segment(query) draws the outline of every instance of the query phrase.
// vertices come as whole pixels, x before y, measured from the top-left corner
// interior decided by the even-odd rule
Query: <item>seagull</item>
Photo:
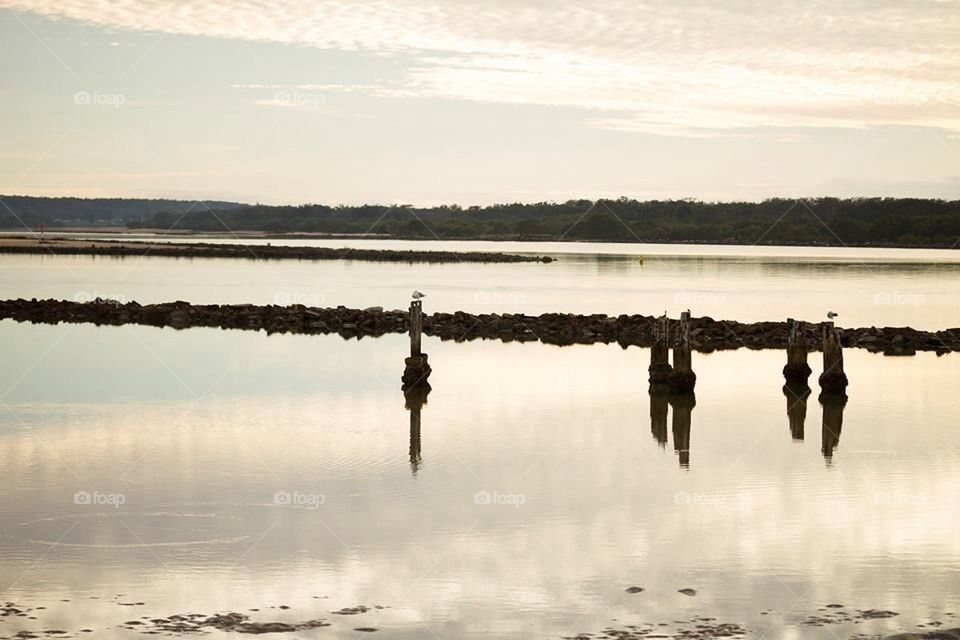
[[[835,312],[831,311],[827,311],[827,318],[831,320],[838,316],[839,314]]]
[[[419,299],[423,298],[427,295],[418,290],[414,290],[412,294],[412,298],[416,300]]]

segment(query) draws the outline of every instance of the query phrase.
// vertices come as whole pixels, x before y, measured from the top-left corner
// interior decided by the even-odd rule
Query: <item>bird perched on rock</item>
[[[831,311],[827,311],[827,318],[831,320],[838,316],[839,314],[835,312]]]
[[[412,298],[416,300],[419,299],[424,298],[426,294],[423,293],[418,290],[414,290],[412,294]]]

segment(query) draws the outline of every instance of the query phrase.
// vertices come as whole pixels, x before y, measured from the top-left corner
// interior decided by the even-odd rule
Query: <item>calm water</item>
[[[297,336],[201,329],[178,331],[148,327],[34,326],[2,321],[5,366],[0,371],[0,574],[5,601],[44,607],[39,621],[5,617],[0,634],[25,629],[94,629],[97,637],[142,637],[116,625],[137,618],[258,608],[254,619],[300,621],[323,616],[334,624],[296,637],[357,637],[356,627],[376,627],[389,638],[553,638],[634,623],[669,623],[699,615],[740,623],[770,638],[827,638],[904,629],[960,610],[960,439],[952,390],[960,385],[957,356],[888,358],[852,349],[845,355],[852,384],[840,431],[822,428],[823,409],[810,398],[802,440],[789,427],[780,375],[782,353],[743,351],[694,356],[699,379],[689,432],[651,429],[645,350],[600,345],[559,348],[537,344],[425,342],[434,368],[432,393],[420,411],[419,444],[398,385],[407,340],[402,336],[346,342],[335,336]],[[130,279],[139,297],[162,299],[181,286],[188,267],[198,275],[192,298],[215,298],[214,278],[257,273],[246,265],[179,261],[169,276],[154,283],[152,263]],[[33,282],[3,280],[8,295],[51,295],[70,286],[49,261],[5,260],[7,268],[37,275]],[[898,611],[896,619],[818,628],[799,624],[826,603]],[[255,298],[266,291],[262,280],[219,292],[224,299]],[[106,278],[127,263],[77,260],[83,272]],[[267,266],[272,274],[323,274],[325,266]],[[388,607],[356,616],[330,615],[331,610],[360,605]],[[649,263],[614,271],[615,278],[647,275]],[[544,294],[541,304],[579,298],[558,288]],[[484,271],[420,268],[424,276]],[[647,588],[641,595],[624,593],[633,584]],[[355,284],[354,300],[369,295]],[[605,273],[596,264],[583,275]]]
[[[960,382],[960,356],[888,358],[851,349],[845,356],[852,386],[842,417],[809,398],[804,425],[790,424],[781,384],[782,353],[741,351],[694,356],[699,380],[688,431],[682,409],[646,393],[647,351],[599,345],[558,348],[537,344],[443,343],[429,338],[433,391],[420,411],[406,407],[399,386],[405,336],[345,342],[336,336],[297,336],[201,329],[23,325],[0,320],[0,473],[0,590],[39,619],[0,617],[0,636],[24,629],[94,629],[96,637],[142,637],[122,622],[191,612],[243,611],[260,621],[326,619],[334,624],[296,637],[355,637],[357,627],[376,627],[389,638],[556,638],[646,622],[672,634],[695,615],[744,624],[755,637],[826,638],[909,629],[930,619],[956,623],[960,610],[960,440],[952,391]],[[29,256],[0,256],[0,298],[112,296],[132,300],[404,307],[413,287],[428,292],[427,311],[633,313],[680,312],[743,320],[820,319],[828,308],[839,312],[842,325],[906,325],[934,329],[960,325],[960,260],[943,251],[372,242],[365,247],[530,251],[560,258],[551,265],[414,265],[355,262],[276,262]],[[828,603],[898,611],[893,619],[815,627],[801,624]],[[353,617],[330,612],[357,605],[384,606]]]
[[[310,306],[403,307],[414,287],[428,293],[427,310],[540,314],[546,312],[676,314],[688,307],[697,315],[745,321],[776,320],[792,317],[819,322],[829,309],[838,312],[841,326],[910,326],[932,330],[960,326],[960,252],[930,250],[804,248],[553,243],[517,243],[300,240],[274,243],[391,248],[516,251],[549,254],[560,259],[553,264],[404,264],[339,261],[308,262],[200,259],[4,256],[0,259],[0,298],[33,297],[85,299],[110,296],[144,303],[183,300],[199,303],[302,303]]]

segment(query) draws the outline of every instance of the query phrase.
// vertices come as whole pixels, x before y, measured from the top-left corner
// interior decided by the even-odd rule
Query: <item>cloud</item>
[[[960,4],[959,0],[921,1],[867,0],[751,3],[744,0],[669,2],[665,0],[599,0],[589,4],[567,0],[492,0],[479,4],[455,0],[371,0],[367,2],[278,0],[266,5],[256,0],[194,2],[190,0],[0,0],[0,5],[53,17],[71,18],[119,29],[143,30],[293,44],[332,49],[373,52],[412,60],[399,79],[372,85],[339,85],[339,89],[390,97],[418,96],[482,102],[568,107],[588,111],[584,122],[595,127],[671,135],[735,135],[741,129],[800,127],[860,127],[874,125],[926,125],[960,132],[960,44]]]

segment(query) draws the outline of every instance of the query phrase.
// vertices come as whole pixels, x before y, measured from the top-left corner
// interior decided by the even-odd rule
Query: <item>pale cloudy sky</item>
[[[485,0],[312,0],[0,0],[0,193],[237,199],[275,203],[322,202],[488,203],[623,195],[640,198],[757,199],[772,196],[910,195],[960,198],[960,0],[818,2]]]

